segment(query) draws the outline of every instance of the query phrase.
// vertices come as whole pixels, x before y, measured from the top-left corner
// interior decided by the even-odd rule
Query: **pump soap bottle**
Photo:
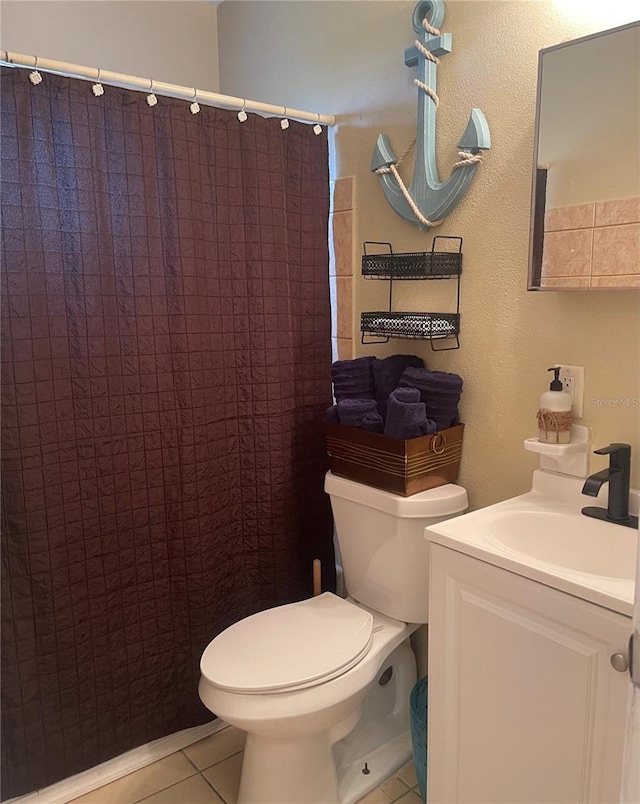
[[[540,408],[537,415],[539,432],[538,440],[542,443],[552,443],[565,444],[571,441],[571,431],[572,417],[571,413],[572,405],[571,395],[563,389],[562,383],[559,379],[560,367],[547,369],[554,372],[554,379],[551,383],[549,391],[542,394],[540,401]]]

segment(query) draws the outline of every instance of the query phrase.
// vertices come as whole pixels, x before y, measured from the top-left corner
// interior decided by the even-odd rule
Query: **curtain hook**
[[[248,116],[247,115],[246,110],[245,112],[246,99],[243,99],[242,107],[237,116],[239,121],[241,122],[241,123],[246,121]]]
[[[98,72],[97,81],[92,87],[92,91],[95,97],[101,97],[104,93],[104,88],[101,82],[101,68],[98,68]]]
[[[159,102],[154,92],[153,87],[153,80],[149,78],[150,82],[150,91],[146,98],[147,104],[151,107],[155,106]]]
[[[284,111],[284,116],[282,120],[281,118],[280,125],[282,130],[286,130],[289,126],[289,121],[287,118],[287,107],[285,106],[283,107]]]
[[[313,131],[315,135],[320,135],[322,132],[322,127],[320,124],[320,113],[316,113],[317,115],[317,119],[316,123],[313,127]]]
[[[38,70],[38,57],[34,55],[35,62],[34,69],[29,75],[29,79],[34,86],[40,84],[43,80],[42,76]]]
[[[200,113],[200,106],[197,100],[197,90],[194,86],[193,93],[193,98],[189,108],[190,108],[190,112],[194,115]]]

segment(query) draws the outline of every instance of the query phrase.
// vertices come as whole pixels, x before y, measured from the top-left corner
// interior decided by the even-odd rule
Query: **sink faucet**
[[[606,447],[594,451],[594,454],[608,454],[610,458],[610,467],[586,478],[582,491],[587,496],[596,497],[601,487],[608,482],[609,486],[608,505],[607,509],[591,506],[582,509],[582,513],[587,516],[634,528],[638,528],[638,518],[629,514],[630,464],[631,446],[627,444],[613,443]]]

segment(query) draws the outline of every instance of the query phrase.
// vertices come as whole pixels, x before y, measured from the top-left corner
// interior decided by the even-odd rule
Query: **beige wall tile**
[[[217,795],[208,783],[199,774],[186,780],[144,799],[143,804],[225,804],[224,799]]]
[[[337,277],[334,275],[330,275],[329,280],[331,311],[331,334],[333,340],[337,337]]]
[[[354,176],[347,176],[332,181],[331,208],[331,212],[347,211],[353,209],[353,188]]]
[[[640,223],[635,224],[612,226],[594,229],[592,275],[629,275],[640,273]]]
[[[333,246],[335,258],[335,265],[333,269],[336,275],[341,276],[351,276],[353,273],[353,214],[351,211],[335,212],[331,215],[333,236]]]
[[[234,727],[230,726],[182,750],[200,771],[238,752],[243,750],[246,737],[246,733]]]
[[[574,276],[589,275],[591,266],[591,254],[593,235],[593,229],[586,229],[545,233],[544,241],[542,272],[542,277]]]
[[[83,796],[73,800],[73,804],[131,804],[193,776],[196,772],[193,766],[181,752],[177,752]]]
[[[603,226],[624,224],[640,222],[640,197],[605,201],[596,203],[595,222],[595,226]]]
[[[542,288],[550,288],[581,289],[590,287],[590,277],[582,277],[576,276],[574,277],[542,277],[541,284]]]
[[[203,774],[208,781],[224,800],[228,804],[236,804],[239,788],[243,754],[239,753],[215,765],[203,772]]]
[[[354,355],[353,342],[351,338],[337,338],[336,343],[337,348],[336,350],[338,360],[352,359]]]
[[[589,228],[594,226],[595,204],[593,203],[546,209],[545,222],[544,226],[545,232],[564,230]]]
[[[639,274],[629,275],[601,276],[591,276],[591,288],[640,288],[640,272]]]
[[[338,338],[352,338],[353,330],[353,313],[352,294],[353,290],[352,285],[353,281],[351,277],[337,277],[337,330],[336,334]]]

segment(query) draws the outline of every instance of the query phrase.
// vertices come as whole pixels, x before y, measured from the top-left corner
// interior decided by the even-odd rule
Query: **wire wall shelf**
[[[462,253],[439,251],[428,252],[375,254],[363,254],[362,259],[362,274],[366,279],[399,280],[416,280],[448,278],[459,275],[462,271]],[[382,244],[378,245],[388,245],[391,249],[391,244]]]
[[[366,312],[361,315],[361,331],[366,333],[398,338],[431,339],[437,339],[455,337],[459,332],[459,315],[442,313],[377,312]]]
[[[389,296],[388,311],[361,312],[361,343],[366,344],[388,343],[389,338],[428,339],[434,352],[459,348],[460,319],[460,277],[462,270],[462,238],[457,237],[435,236],[430,252],[394,253],[390,243],[368,241],[364,243],[362,262],[362,274],[364,278],[385,280],[389,281]],[[407,312],[393,311],[393,280],[440,280],[456,278],[456,312]],[[438,250],[436,246],[443,240],[456,241],[457,251]],[[388,252],[375,254],[366,253],[372,247],[387,247]],[[436,347],[434,341],[442,344]]]

